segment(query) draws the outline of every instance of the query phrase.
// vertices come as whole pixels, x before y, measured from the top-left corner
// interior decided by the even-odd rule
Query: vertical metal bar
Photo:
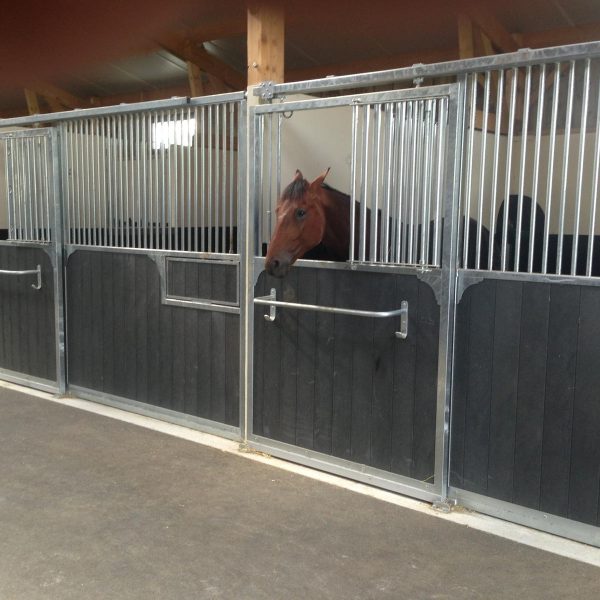
[[[5,176],[7,184],[8,200],[8,239],[11,240],[15,239],[14,204],[14,190],[13,171],[14,167],[13,156],[13,138],[8,138],[2,141],[2,145],[4,149],[6,158],[5,163]]]
[[[273,173],[272,175],[273,162],[272,158],[273,152],[273,114],[264,116],[265,121],[268,125],[267,129],[268,133],[267,150],[265,154],[267,158],[267,171],[268,175],[267,186],[268,191],[266,195],[268,202],[269,209],[267,213],[268,217],[268,226],[265,239],[269,242],[273,229],[273,216],[275,212],[275,204],[272,193],[273,187]]]
[[[414,229],[412,252],[413,250],[413,255],[412,264],[418,264],[419,260],[418,254],[419,246],[419,223],[421,216],[421,205],[423,201],[423,162],[424,132],[425,104],[423,100],[416,100],[418,117],[415,130],[416,138],[416,175],[415,184],[416,182],[413,229]]]
[[[558,114],[561,68],[560,63],[556,63],[554,75],[553,98],[550,131],[548,164],[547,179],[547,199],[546,204],[545,229],[543,251],[543,262],[542,266],[543,274],[547,274],[548,262],[548,251],[551,221],[552,215],[552,191],[555,153]]]
[[[517,214],[516,245],[515,253],[514,272],[520,272],[520,257],[522,230],[523,212],[523,204],[524,186],[527,151],[527,140],[529,117],[529,110],[531,86],[531,66],[527,66],[526,71],[522,129],[519,181],[519,190],[517,208]],[[534,197],[532,204],[536,202]]]
[[[166,133],[167,138],[164,145],[167,162],[167,214],[165,226],[167,227],[167,235],[165,240],[165,244],[171,251],[173,248],[173,178],[172,174],[174,158],[176,158],[176,151],[173,151],[171,140],[171,131],[174,124],[171,111],[167,111],[167,124]]]
[[[52,171],[49,172],[48,166],[52,159],[52,141],[50,138],[50,145],[48,145],[48,139],[45,135],[43,139],[44,151],[43,159],[44,171],[44,181],[46,217],[45,224],[45,241],[55,241],[58,232],[51,233],[52,225],[55,229],[60,224],[52,223],[50,217],[50,199],[54,183],[53,179],[54,175]],[[62,221],[61,219],[60,226],[62,230]],[[58,199],[62,202],[63,198]],[[58,200],[54,199],[55,203]]]
[[[192,250],[192,171],[191,167],[192,149],[192,137],[191,129],[192,125],[191,108],[189,105],[187,109],[186,126],[187,133],[186,140],[186,150],[187,162],[185,182],[186,182],[187,210],[187,214],[185,215],[183,224],[185,229],[187,242],[185,246],[185,250],[190,251]]]
[[[51,135],[52,181],[52,195],[53,205],[54,255],[53,259],[54,267],[54,307],[55,329],[55,352],[56,376],[59,394],[64,395],[66,391],[66,346],[65,325],[64,270],[63,206],[61,199],[61,183],[60,141],[58,129],[53,129]]]
[[[24,204],[26,223],[26,240],[33,240],[33,211],[32,211],[34,199],[32,177],[30,142],[27,138],[23,138],[24,152],[25,156],[24,165],[24,170],[26,186],[26,194],[24,194]]]
[[[215,237],[215,252],[219,252],[219,241],[220,217],[221,185],[221,108],[218,104],[214,106],[215,112],[215,129],[213,138],[214,148],[215,169],[214,176],[214,211],[213,215],[214,219]]]
[[[214,145],[213,132],[213,106],[209,104],[207,117],[208,121],[208,137],[207,141],[208,163],[207,167],[208,187],[208,213],[207,217],[208,233],[208,252],[212,252],[212,245],[213,207],[213,149]]]
[[[92,237],[91,234],[91,215],[92,211],[91,196],[90,155],[90,122],[88,118],[84,123],[85,135],[84,133],[85,154],[82,165],[85,184],[85,227],[85,244],[90,246]]]
[[[379,206],[380,190],[381,156],[381,136],[382,132],[381,103],[374,106],[375,115],[374,113],[374,130],[375,137],[374,141],[375,163],[373,170],[371,193],[371,207],[370,240],[369,259],[371,263],[377,262],[379,257],[377,253],[378,243],[378,222],[380,218]]]
[[[436,198],[434,234],[434,250],[433,248],[434,265],[439,267],[442,263],[442,258],[441,254],[442,250],[441,238],[442,230],[442,194],[444,193],[443,184],[445,175],[446,135],[448,116],[448,101],[445,97],[439,100],[438,133],[437,164]]]
[[[184,154],[184,142],[183,138],[185,117],[184,109],[182,106],[179,116],[180,144],[179,142],[179,165],[176,158],[175,171],[176,203],[176,215],[175,244],[177,250],[182,250],[182,244],[185,240],[183,227],[184,223],[182,216],[185,210],[185,177]],[[177,185],[178,177],[181,180],[179,186]]]
[[[577,265],[579,242],[580,216],[583,187],[585,152],[585,147],[587,128],[587,116],[589,105],[590,67],[590,59],[588,58],[585,62],[582,105],[579,138],[578,167],[578,171],[576,187],[576,201],[573,236],[573,245],[571,271],[571,275],[577,275]]]
[[[97,221],[96,218],[96,182],[97,160],[95,144],[96,137],[95,133],[96,127],[96,119],[91,119],[89,122],[89,130],[88,132],[91,149],[90,153],[91,155],[88,166],[90,181],[90,197],[91,209],[90,213],[91,229],[91,245],[97,245],[96,232]]]
[[[421,226],[421,240],[420,265],[427,265],[429,262],[428,258],[429,250],[429,222],[431,195],[431,178],[432,158],[431,153],[432,147],[431,143],[432,131],[432,122],[434,101],[428,99],[425,104],[424,136],[423,179],[422,207]]]
[[[383,171],[384,181],[384,202],[381,219],[382,237],[380,261],[390,263],[390,212],[393,174],[392,170],[394,143],[394,137],[396,121],[395,108],[393,103],[386,103],[385,110],[386,119],[384,149],[385,150]]]
[[[142,170],[141,179],[142,177],[142,185],[140,189],[141,199],[141,212],[140,219],[142,223],[142,237],[140,241],[140,247],[147,249],[150,247],[148,236],[148,172],[149,162],[147,154],[147,150],[149,145],[146,137],[147,129],[147,121],[148,113],[144,112],[141,116],[141,139],[139,139],[139,161],[141,162]]]
[[[132,114],[127,114],[127,125],[128,138],[126,147],[128,166],[127,170],[129,174],[126,181],[127,197],[127,247],[135,247],[135,172],[134,149],[135,142],[134,117]]]
[[[38,152],[38,148],[42,142],[42,138],[33,137],[28,145],[32,145],[32,162],[30,166],[33,180],[33,194],[31,199],[32,211],[32,239],[37,241],[41,239],[39,227],[39,214],[40,208],[43,208],[42,200],[43,190],[44,189],[41,180],[38,191],[38,178],[40,174],[38,171],[38,162],[37,158]]]
[[[116,133],[116,124],[114,116],[109,116],[108,121],[109,134],[108,147],[109,181],[109,217],[108,222],[109,242],[109,246],[117,245],[114,235],[115,224],[114,220],[116,201],[116,184],[117,180],[116,165],[116,149],[115,142],[117,138]]]
[[[222,108],[223,115],[222,118],[222,146],[221,151],[222,155],[221,178],[222,176],[221,193],[222,212],[221,227],[221,242],[220,253],[227,253],[226,239],[227,227],[227,175],[228,171],[227,158],[227,106],[223,103]]]
[[[600,171],[600,81],[596,93],[597,109],[595,127],[594,150],[593,169],[592,173],[590,207],[591,212],[588,235],[588,246],[586,270],[586,274],[588,277],[592,276],[594,263],[593,262],[594,243],[596,222],[598,194]]]
[[[201,134],[200,139],[202,144],[201,161],[201,209],[200,213],[201,217],[201,251],[206,251],[206,233],[205,229],[206,209],[206,172],[207,150],[206,127],[206,107],[201,107]]]
[[[230,138],[229,145],[229,238],[230,242],[229,247],[229,253],[234,253],[234,166],[234,158],[235,154],[234,149],[234,142],[235,144],[234,133],[236,128],[235,109],[235,103],[229,103],[230,123],[230,127],[229,134]],[[238,235],[241,234],[238,225]],[[240,202],[238,194],[238,204]],[[240,251],[238,245],[238,253]]]
[[[364,262],[366,259],[367,211],[368,180],[369,174],[368,166],[369,164],[369,151],[370,115],[370,104],[363,106],[363,146],[361,159],[361,199],[360,244],[360,260]]]
[[[474,138],[475,132],[477,92],[477,79],[478,75],[475,73],[471,73],[471,90],[469,106],[469,131],[467,143],[467,155],[466,159],[467,163],[464,200],[463,231],[463,238],[464,242],[463,249],[463,268],[468,268],[468,254],[469,250],[470,224],[471,200],[473,173]]]
[[[417,183],[418,140],[419,132],[419,123],[421,116],[419,111],[421,104],[417,101],[413,101],[413,116],[411,144],[412,148],[411,173],[410,188],[410,208],[408,246],[408,257],[407,259],[409,264],[414,264],[413,248],[415,236],[415,210]]]
[[[512,72],[511,90],[509,112],[509,122],[506,170],[505,179],[505,206],[503,222],[501,257],[501,270],[506,272],[507,254],[507,246],[508,224],[510,210],[510,179],[512,167],[512,150],[514,134],[516,97],[518,77],[518,69],[513,67]]]
[[[198,253],[198,205],[199,199],[198,188],[199,184],[198,173],[198,134],[199,126],[198,107],[194,107],[194,128],[193,151],[193,170],[194,192],[194,221],[193,244],[193,250]]]
[[[356,180],[358,134],[359,118],[359,107],[355,103],[352,108],[352,132],[351,155],[351,187],[349,208],[350,212],[350,241],[349,256],[351,261],[356,260],[355,238],[356,230],[356,195],[357,191]]]
[[[561,192],[559,216],[558,248],[557,255],[557,274],[562,274],[562,260],[564,240],[565,218],[566,211],[568,171],[570,147],[571,127],[574,93],[575,65],[575,61],[571,60],[570,63],[568,86],[568,91],[564,137],[563,160],[561,182]]]
[[[540,158],[540,151],[542,135],[542,130],[546,81],[545,75],[546,71],[546,64],[541,64],[540,69],[538,83],[537,113],[536,124],[536,133],[534,153],[532,193],[532,197],[530,221],[530,238],[528,268],[529,273],[533,273],[533,264],[535,245],[536,220],[537,214],[536,206],[538,193]]]
[[[407,167],[405,159],[406,141],[408,124],[407,119],[407,108],[410,104],[402,101],[399,128],[399,132],[398,149],[399,147],[397,168],[398,174],[398,181],[396,194],[397,198],[397,208],[395,217],[397,225],[396,226],[395,262],[399,263],[403,262],[403,253],[402,253],[404,237],[404,224],[403,213],[405,209],[404,194],[406,184],[405,176]]]
[[[68,212],[70,213],[69,224],[69,243],[74,244],[77,242],[76,200],[75,181],[76,166],[75,165],[76,158],[75,151],[75,125],[72,121],[65,125],[70,142],[69,143],[67,155],[70,157],[68,174],[69,178],[68,182],[69,198]]]
[[[134,180],[136,184],[133,188],[134,193],[133,196],[135,200],[134,209],[134,226],[137,221],[137,228],[136,226],[137,235],[134,241],[134,246],[138,248],[143,248],[143,233],[142,224],[143,220],[142,199],[142,180],[141,176],[143,159],[141,144],[140,117],[140,113],[136,112],[132,117],[135,121],[135,132],[132,155],[131,159],[136,171],[137,176]]]
[[[491,71],[485,72],[484,87],[483,118],[482,124],[480,162],[479,169],[479,191],[477,219],[476,261],[475,268],[478,269],[482,268],[481,261],[482,234],[483,224],[483,213],[485,186],[485,177],[487,162],[486,151],[487,153],[487,136],[489,112],[490,88]]]
[[[256,185],[259,186],[256,197],[256,201],[257,205],[255,211],[255,231],[256,235],[254,252],[260,256],[262,252],[262,242],[269,240],[269,232],[265,233],[265,221],[266,217],[265,212],[264,189],[264,164],[265,126],[265,117],[262,115],[257,117],[258,121],[258,134],[255,143],[260,151],[260,160],[257,164],[259,165],[258,171],[256,175]]]

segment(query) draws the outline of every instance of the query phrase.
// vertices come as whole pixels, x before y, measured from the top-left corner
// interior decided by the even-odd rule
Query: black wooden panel
[[[567,515],[568,511],[573,404],[576,376],[578,329],[581,288],[577,286],[561,286],[557,285],[550,288],[550,307],[545,394],[545,405],[543,425],[543,447],[542,456],[540,509],[554,514]]]
[[[277,297],[288,301],[369,310],[388,310],[399,307],[402,300],[409,300],[409,339],[400,341],[395,335],[400,319],[372,319],[278,308],[276,322],[266,322],[263,317],[268,308],[258,306],[255,311],[254,396],[254,433],[382,469],[432,481],[434,462],[439,308],[429,287],[418,281],[417,277],[326,269],[294,268],[283,281],[262,274],[256,288],[256,295],[266,295],[272,286],[277,289]]]
[[[497,282],[496,291],[492,377],[492,391],[489,436],[489,468],[487,492],[502,499],[510,501],[513,495],[514,461],[518,388],[519,351],[521,327],[522,299],[522,284],[517,281]],[[477,446],[472,449],[477,453]]]
[[[466,289],[457,311],[451,447],[451,484],[495,498],[591,524],[598,524],[600,479],[600,396],[600,287],[496,280],[490,279]]]
[[[237,264],[221,263],[214,261],[187,259],[179,259],[167,257],[168,287],[167,292],[169,296],[174,296],[218,302],[224,302],[234,304],[238,303],[238,268]],[[192,275],[198,278],[217,281],[219,285],[209,290],[205,288],[199,289],[191,289],[186,286],[186,276]]]
[[[600,288],[585,287],[581,289],[575,395],[574,399],[571,465],[569,491],[569,517],[591,524],[598,524],[600,472]]]
[[[550,285],[532,283],[523,286],[522,305],[523,318],[521,322],[518,376],[518,401],[516,419],[514,465],[514,502],[535,509],[539,508],[540,498],[543,427],[547,354],[550,299]]]
[[[484,492],[487,488],[488,449],[492,399],[492,382],[493,378],[492,361],[492,354],[494,346],[494,311],[496,290],[494,285],[485,283],[474,287],[472,294],[468,327],[469,345],[467,360],[469,377],[466,384],[465,408],[464,461],[462,468],[465,490]]]
[[[42,289],[36,290],[30,286],[37,281],[37,275],[18,276],[4,275],[0,276],[0,368],[56,382],[54,291],[54,276],[49,256],[42,249],[1,245],[0,250],[0,270],[34,270],[39,263],[42,267]]]
[[[237,425],[239,420],[239,319],[237,315],[221,314],[190,308],[165,306],[160,303],[160,282],[156,265],[147,257],[138,253],[78,251],[69,258],[67,270],[68,308],[68,362],[70,383],[108,394],[123,397],[220,422]],[[177,283],[186,292],[203,292],[197,273],[183,270],[175,276]],[[213,286],[223,286],[218,273],[207,283],[209,294]]]

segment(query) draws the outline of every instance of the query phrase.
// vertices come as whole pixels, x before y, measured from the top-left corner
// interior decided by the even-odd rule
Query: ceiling
[[[45,14],[37,2],[26,0],[16,7],[17,14],[4,15],[0,33],[0,55],[3,61],[0,77],[0,116],[6,117],[71,108],[111,104],[191,94],[188,60],[199,56],[201,93],[216,93],[245,87],[247,67],[246,48],[246,3],[232,0],[171,0],[167,2],[156,0],[104,0],[94,5],[100,12],[77,12],[79,4],[63,0],[49,0]],[[600,39],[600,0],[523,0],[442,2],[438,0],[402,1],[376,0],[340,3],[307,1],[285,3],[285,77],[287,81],[397,67],[420,62],[434,62],[465,57],[462,14],[473,27],[472,56],[490,52],[490,44],[479,43],[478,31],[487,33],[495,52]],[[30,90],[28,107],[25,90]]]

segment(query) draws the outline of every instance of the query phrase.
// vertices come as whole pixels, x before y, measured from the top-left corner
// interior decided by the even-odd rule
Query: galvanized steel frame
[[[459,193],[462,119],[461,105],[463,83],[414,89],[330,98],[268,104],[249,107],[250,154],[254,159],[249,168],[249,215],[253,215],[246,228],[243,325],[245,330],[244,351],[246,355],[244,396],[246,408],[244,423],[244,439],[250,448],[267,452],[302,463],[430,501],[447,501],[449,410],[454,310],[452,300],[454,296],[456,223]],[[254,434],[252,425],[253,413],[254,286],[265,261],[255,253],[259,232],[260,193],[263,152],[270,152],[263,147],[262,115],[279,114],[295,111],[373,103],[426,99],[433,97],[448,98],[448,118],[445,163],[444,199],[444,239],[454,240],[454,244],[445,244],[441,269],[408,265],[381,265],[370,263],[352,262],[344,264],[319,261],[300,261],[296,268],[309,267],[375,271],[411,274],[418,276],[428,273],[433,275],[426,282],[441,280],[440,332],[439,337],[434,483],[423,482],[324,454],[299,448]]]

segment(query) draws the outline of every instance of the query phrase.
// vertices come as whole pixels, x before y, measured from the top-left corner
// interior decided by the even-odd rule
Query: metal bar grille
[[[460,261],[462,268],[578,276],[600,276],[600,256],[596,239],[600,232],[597,221],[597,212],[600,154],[598,141],[600,137],[600,59],[582,58],[558,62],[476,72],[468,75],[467,111],[461,206],[461,228]]]
[[[50,206],[53,196],[52,170],[48,167],[51,163],[51,145],[48,132],[27,132],[4,133],[0,138],[0,153],[4,158],[5,189],[7,200],[7,235],[9,240],[36,242],[51,242],[53,238],[50,214]]]
[[[441,267],[441,204],[444,175],[445,146],[448,112],[448,100],[445,96],[365,105],[354,112],[353,137],[353,159],[352,186],[355,201],[351,218],[357,240],[350,248],[350,261],[376,264],[415,265],[430,267]]]
[[[109,114],[87,119],[78,119],[62,123],[65,206],[65,241],[69,244],[198,252],[237,253],[238,199],[240,195],[240,169],[246,168],[238,159],[237,145],[241,103],[235,102],[189,105],[176,108],[121,114]]]

